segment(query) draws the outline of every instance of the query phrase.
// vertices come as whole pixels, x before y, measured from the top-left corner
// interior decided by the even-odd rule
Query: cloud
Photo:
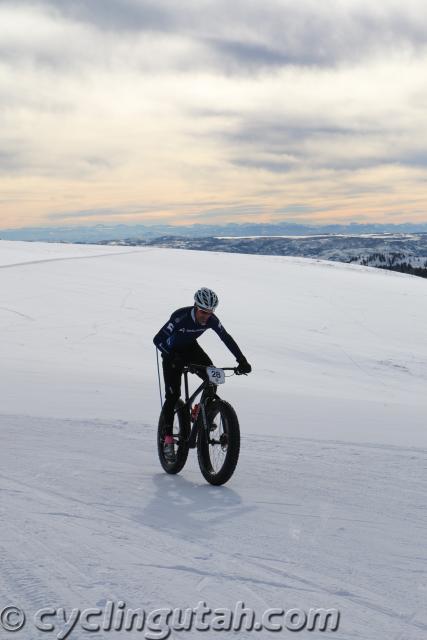
[[[4,136],[2,143],[3,147],[0,151],[0,175],[6,176],[25,177],[43,176],[53,180],[66,178],[77,179],[89,179],[101,172],[111,170],[115,165],[114,161],[103,155],[90,155],[85,153],[86,150],[74,150],[61,148],[61,144],[58,139],[56,143],[43,140],[38,142],[36,137],[31,140],[22,136],[18,138]]]
[[[325,199],[344,215],[359,195],[370,212],[380,210],[380,194],[396,200],[383,205],[394,211],[409,190],[417,200],[417,211],[424,196],[427,132],[425,127],[427,46],[427,7],[424,0],[407,0],[403,6],[395,0],[324,0],[186,0],[0,0],[0,189],[16,200],[15,212],[21,211],[22,178],[30,179],[38,215],[93,220],[126,216],[168,216],[179,221],[233,217],[241,219],[282,211],[284,216],[291,214],[287,207],[297,202],[323,214]],[[28,197],[28,217],[36,213]]]
[[[49,8],[53,14],[60,15],[75,22],[79,22],[94,26],[98,29],[117,31],[171,31],[176,24],[180,11],[178,4],[152,0],[37,0],[30,2],[23,0],[18,0],[19,5]]]
[[[287,215],[292,214],[295,216],[306,216],[311,213],[320,211],[328,209],[325,207],[317,206],[315,207],[300,203],[292,203],[286,207],[278,208],[275,212],[276,215]]]
[[[239,166],[257,169],[274,173],[286,173],[290,171],[310,168],[314,170],[331,169],[337,171],[353,171],[391,164],[419,167],[427,167],[427,154],[422,142],[420,146],[416,140],[416,130],[403,133],[389,128],[386,122],[382,128],[380,122],[375,122],[371,129],[348,128],[337,126],[322,127],[300,126],[290,123],[287,127],[273,119],[268,123],[242,123],[235,134],[228,132],[226,136],[232,146],[238,148],[243,155],[232,158],[231,162]]]
[[[155,68],[157,63],[162,67],[191,70],[196,67],[207,71],[239,74],[290,66],[305,66],[332,67],[345,63],[357,63],[369,56],[405,49],[416,52],[427,47],[427,9],[424,0],[408,0],[403,6],[394,0],[374,4],[365,0],[326,0],[322,2],[311,0],[236,0],[231,3],[225,0],[157,0],[49,0],[15,0],[3,4],[2,11],[24,16],[45,17],[56,28],[58,37],[65,24],[74,37],[62,38],[61,47],[55,40],[54,27],[43,41],[34,42],[34,30],[24,30],[30,45],[9,51],[9,55],[32,54],[40,64],[52,62],[55,55],[58,62],[73,52],[76,60],[102,60],[95,55],[98,47],[102,53],[107,49],[127,50],[124,39],[130,38],[131,49],[137,60]],[[182,56],[169,45],[176,39],[199,52],[189,63],[185,49]],[[169,46],[163,51],[150,51],[150,43],[157,39],[168,40]],[[89,32],[95,40],[96,47],[91,46]],[[2,54],[7,55],[6,47],[2,46]],[[83,47],[74,46],[78,41]]]
[[[10,174],[21,170],[25,162],[22,154],[17,150],[8,151],[3,149],[4,150],[0,150],[0,173]]]
[[[279,174],[288,172],[295,168],[296,162],[294,161],[283,161],[279,158],[270,159],[259,157],[244,157],[232,159],[232,163],[236,166],[257,169],[261,169],[265,171]]]
[[[58,220],[56,221],[83,218],[96,218],[115,217],[142,213],[151,210],[149,207],[124,207],[103,208],[105,207],[82,210],[73,210],[58,212],[51,212],[45,217],[50,220]]]
[[[201,220],[210,219],[225,219],[223,218],[232,219],[242,217],[246,219],[259,216],[263,209],[258,205],[239,205],[237,206],[229,206],[217,207],[199,212],[199,216]]]

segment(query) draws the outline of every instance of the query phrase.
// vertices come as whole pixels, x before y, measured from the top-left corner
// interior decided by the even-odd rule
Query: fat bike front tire
[[[188,442],[190,431],[190,422],[188,412],[183,401],[179,400],[175,406],[175,410],[173,428],[173,432],[175,455],[175,461],[171,462],[165,459],[163,445],[164,447],[165,428],[163,414],[163,410],[159,418],[157,436],[157,443],[159,460],[164,471],[170,474],[177,474],[182,470],[186,463],[189,451]]]
[[[208,405],[207,412],[207,418],[209,426],[209,431],[202,427],[198,435],[197,448],[199,467],[204,478],[212,485],[221,485],[227,482],[233,474],[237,465],[240,451],[240,430],[237,416],[232,406],[224,400],[217,400]]]

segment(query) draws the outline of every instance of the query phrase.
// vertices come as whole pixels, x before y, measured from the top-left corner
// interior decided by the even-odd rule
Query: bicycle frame
[[[188,440],[188,444],[189,448],[195,448],[197,441],[197,434],[202,424],[204,428],[207,429],[207,424],[205,402],[208,397],[212,398],[217,397],[215,387],[217,386],[208,379],[202,381],[198,388],[189,397],[188,378],[188,374],[193,373],[197,370],[206,369],[206,366],[196,365],[186,365],[183,370],[185,390],[185,400],[184,404],[189,416],[192,403],[201,391],[200,406],[200,410],[198,415],[192,426]],[[236,373],[236,368],[230,367],[221,367],[222,371],[231,370]],[[200,414],[202,417],[202,423],[200,423]]]

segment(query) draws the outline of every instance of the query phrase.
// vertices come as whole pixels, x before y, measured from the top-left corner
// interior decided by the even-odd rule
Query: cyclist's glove
[[[244,359],[239,361],[236,373],[241,374],[248,374],[252,371],[252,367],[251,366],[246,359]]]

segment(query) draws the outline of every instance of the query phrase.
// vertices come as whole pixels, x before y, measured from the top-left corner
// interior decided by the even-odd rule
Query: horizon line
[[[122,222],[86,224],[71,223],[59,225],[43,225],[15,227],[8,227],[0,228],[0,232],[7,232],[33,230],[62,229],[108,227],[132,227],[141,226],[149,228],[154,227],[174,227],[178,228],[187,227],[224,227],[235,226],[239,227],[248,226],[272,226],[285,225],[292,226],[320,228],[332,226],[339,227],[357,226],[361,227],[366,226],[391,227],[412,226],[427,226],[427,219],[421,222],[405,221],[397,223],[391,222],[378,222],[374,221],[366,222],[351,221],[347,222],[333,222],[325,223],[293,221],[281,220],[273,222],[238,222],[216,223],[190,223],[174,224],[166,222],[162,223],[145,223],[141,222],[127,223]]]

